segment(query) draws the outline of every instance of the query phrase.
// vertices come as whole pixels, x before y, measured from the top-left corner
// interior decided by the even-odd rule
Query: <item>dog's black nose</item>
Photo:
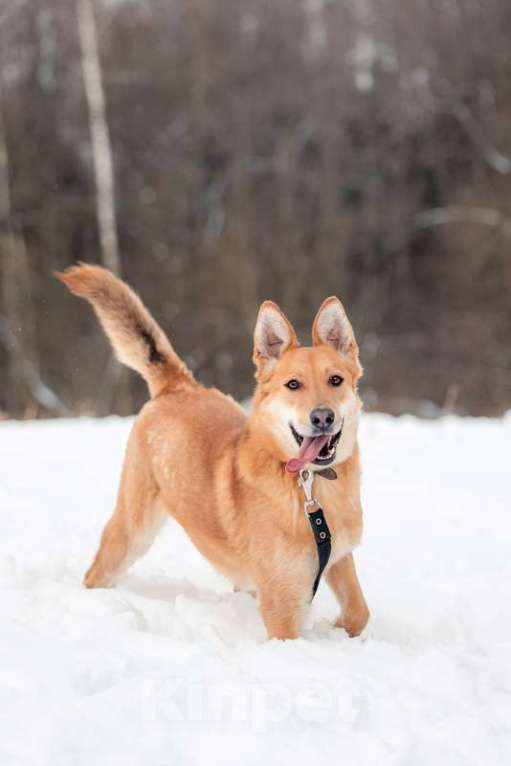
[[[318,407],[311,411],[310,416],[310,421],[316,430],[326,432],[331,427],[335,420],[335,414],[331,409],[323,407]]]

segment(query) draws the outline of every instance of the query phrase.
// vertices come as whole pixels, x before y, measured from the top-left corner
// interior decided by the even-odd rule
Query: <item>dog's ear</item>
[[[271,301],[264,301],[260,307],[254,332],[254,345],[253,360],[259,372],[263,370],[269,372],[287,349],[299,345],[294,329],[288,319],[276,304]]]
[[[351,324],[339,299],[332,295],[324,301],[317,313],[313,323],[312,336],[314,345],[326,344],[332,346],[337,352],[358,362],[358,348]]]

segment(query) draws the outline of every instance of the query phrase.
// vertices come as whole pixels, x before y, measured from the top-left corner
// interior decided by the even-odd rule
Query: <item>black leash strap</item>
[[[314,598],[323,572],[328,562],[331,551],[331,534],[322,509],[318,507],[318,510],[307,513],[317,548],[319,565],[318,571],[314,583],[311,601]]]
[[[322,509],[312,495],[312,489],[314,478],[313,471],[303,470],[300,474],[298,482],[304,493],[305,497],[305,511],[311,527],[317,549],[319,566],[317,575],[314,582],[311,600],[314,598],[323,572],[329,560],[331,552],[331,534]],[[315,511],[308,511],[311,506],[318,506]]]

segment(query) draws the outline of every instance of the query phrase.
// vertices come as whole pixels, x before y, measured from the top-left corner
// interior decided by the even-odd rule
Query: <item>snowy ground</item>
[[[336,611],[332,596],[322,584],[302,640],[282,643],[266,641],[255,601],[249,595],[237,593],[198,556],[176,525],[170,522],[149,554],[124,577],[118,589],[88,592],[79,584],[113,504],[122,453],[130,422],[117,419],[0,425],[0,507],[3,522],[0,545],[0,762],[4,766],[184,766],[188,764],[311,765],[323,761],[364,766],[501,766],[511,763],[511,493],[509,482],[511,415],[502,421],[446,419],[435,423],[373,415],[364,418],[361,436],[365,473],[366,537],[357,557],[361,579],[373,614],[369,638],[363,643],[329,627]]]

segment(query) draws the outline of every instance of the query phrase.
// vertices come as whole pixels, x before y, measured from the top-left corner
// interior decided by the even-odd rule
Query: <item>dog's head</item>
[[[357,382],[363,372],[358,360],[358,348],[350,322],[340,301],[334,296],[324,301],[315,318],[312,329],[313,347],[301,347],[291,324],[276,304],[266,300],[260,308],[254,334],[254,362],[257,368],[256,377],[258,382],[252,416],[266,437],[271,449],[280,460],[286,461],[289,470],[296,471],[307,464],[319,469],[341,462],[349,457],[354,447],[361,402],[357,392]]]

